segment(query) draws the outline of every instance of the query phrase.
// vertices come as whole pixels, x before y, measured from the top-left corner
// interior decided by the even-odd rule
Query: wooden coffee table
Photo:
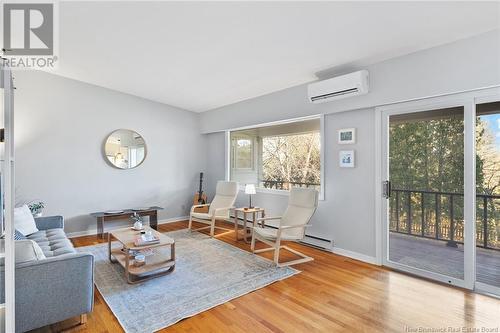
[[[159,232],[145,225],[144,231],[150,231],[161,240],[159,243],[139,247],[134,245],[134,238],[141,233],[130,228],[118,229],[108,233],[108,251],[110,263],[118,263],[125,269],[125,276],[128,283],[133,284],[170,273],[175,270],[175,243],[174,239]],[[132,250],[141,251],[139,250],[152,249],[154,254],[146,256],[146,263],[138,267],[134,265],[134,259],[128,252]],[[170,246],[170,255],[157,251],[161,248]],[[112,240],[115,239],[120,243],[120,248],[112,248]]]

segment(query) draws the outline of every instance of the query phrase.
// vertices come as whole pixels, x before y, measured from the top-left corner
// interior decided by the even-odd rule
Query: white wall
[[[225,180],[225,132],[220,132],[212,135],[205,135],[204,137],[206,141],[206,149],[205,154],[206,160],[205,187],[208,197],[209,202],[212,200],[215,193],[215,187],[218,180]]]
[[[373,166],[375,162],[374,124],[375,113],[373,109],[365,109],[355,111],[330,114],[325,116],[325,200],[321,201],[312,221],[312,227],[306,231],[308,235],[334,240],[334,245],[340,248],[375,257],[375,234],[374,213],[375,205],[374,170]],[[209,161],[213,175],[220,179],[224,178],[224,163],[222,158],[224,149],[224,133],[220,132],[207,135],[208,139],[212,144],[208,146],[208,150],[214,153],[215,158]],[[264,207],[268,216],[280,216],[287,206],[288,196],[276,194],[258,193],[254,198],[254,205]],[[357,127],[357,141],[355,145],[337,145],[337,129],[352,127]],[[356,149],[356,167],[352,169],[340,168],[338,162],[339,150]],[[248,205],[248,196],[241,191],[236,204],[239,207]]]
[[[95,229],[95,220],[87,214],[97,211],[142,206],[158,205],[167,208],[159,214],[159,220],[187,215],[194,192],[197,188],[198,172],[204,170],[205,141],[200,133],[198,115],[193,113],[118,92],[42,72],[23,71],[15,73],[16,95],[15,118],[16,166],[17,203],[34,199],[43,200],[47,205],[45,215],[59,214],[65,215],[67,232],[76,232]],[[137,168],[129,170],[119,170],[108,165],[102,151],[104,141],[109,133],[118,128],[133,129],[142,135],[146,141],[148,152],[144,163]]]
[[[485,34],[389,60],[369,66],[370,78],[370,94],[323,104],[312,104],[307,101],[307,85],[301,85],[210,111],[201,114],[201,124],[202,132],[206,133],[290,118],[365,108],[411,99],[456,92],[499,84],[500,80],[500,30],[495,30]],[[352,72],[360,68],[351,68]]]
[[[482,35],[369,66],[371,86],[371,91],[368,95],[317,105],[307,102],[306,84],[200,114],[202,129],[205,133],[316,114],[326,114],[325,119],[325,200],[321,202],[312,222],[313,226],[307,233],[324,238],[333,239],[336,249],[343,253],[354,253],[364,259],[373,260],[376,255],[375,222],[375,141],[375,106],[409,99],[420,98],[496,85],[500,85],[500,31],[496,30]],[[258,193],[255,198],[255,204],[266,208],[267,215],[280,215],[286,207],[287,197],[282,195]],[[338,165],[338,151],[350,148],[356,149],[356,167],[352,169],[341,169]],[[356,145],[342,146],[337,144],[337,129],[357,127],[357,141]],[[220,156],[224,152],[223,133],[207,134],[210,141],[215,144],[208,146],[209,154]],[[217,167],[221,169],[212,173],[223,176],[224,163],[212,163],[212,167]],[[240,194],[238,205],[247,204],[247,196]]]
[[[500,84],[500,53],[499,30],[475,37],[369,66],[372,92],[368,95],[319,105],[309,104],[306,98],[306,86],[302,85],[198,115],[121,93],[40,72],[16,72],[16,161],[18,201],[40,199],[48,203],[46,214],[63,214],[66,218],[68,232],[95,229],[95,222],[88,214],[95,211],[156,204],[168,208],[159,215],[162,219],[186,215],[194,192],[197,188],[198,172],[205,170],[207,191],[213,196],[216,181],[225,178],[225,152],[224,133],[215,131],[314,114],[325,113],[325,196],[314,218],[310,234],[333,240],[338,248],[370,257],[375,257],[374,152],[374,106],[414,98],[418,98]],[[102,157],[102,144],[108,133],[118,128],[130,128],[143,135],[148,146],[148,155],[145,162],[137,169],[123,171],[111,168]],[[353,169],[339,169],[338,164],[338,151],[342,148],[336,144],[336,129],[356,126],[358,138],[356,149],[357,166]],[[268,215],[280,215],[286,207],[287,196],[260,193],[255,196],[256,205],[265,207]],[[248,199],[243,193],[238,200],[238,205],[245,205]],[[200,129],[207,134],[204,138],[199,134]]]

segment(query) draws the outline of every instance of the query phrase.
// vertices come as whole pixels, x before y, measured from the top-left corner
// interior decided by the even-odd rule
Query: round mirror
[[[146,145],[142,136],[135,131],[124,129],[120,129],[111,133],[106,140],[104,150],[107,159],[112,166],[122,169],[130,169],[139,166],[144,160],[146,156]]]

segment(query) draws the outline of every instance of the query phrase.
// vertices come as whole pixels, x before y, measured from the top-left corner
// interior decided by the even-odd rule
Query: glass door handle
[[[388,180],[382,182],[382,196],[387,199],[390,198],[391,194],[391,182]]]

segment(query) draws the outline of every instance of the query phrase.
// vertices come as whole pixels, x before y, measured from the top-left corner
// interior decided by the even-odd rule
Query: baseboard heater
[[[306,234],[304,238],[300,243],[308,246],[312,246],[316,248],[323,249],[321,250],[333,251],[333,240],[331,240],[315,236],[309,235]],[[277,228],[271,225],[266,225],[266,227],[277,229]],[[231,221],[234,222],[234,216],[231,216]],[[239,222],[244,220],[242,218],[238,218]]]
[[[333,240],[329,240],[324,238],[321,238],[316,236],[308,235],[306,234],[304,238],[300,243],[318,248],[332,252],[333,248]]]

